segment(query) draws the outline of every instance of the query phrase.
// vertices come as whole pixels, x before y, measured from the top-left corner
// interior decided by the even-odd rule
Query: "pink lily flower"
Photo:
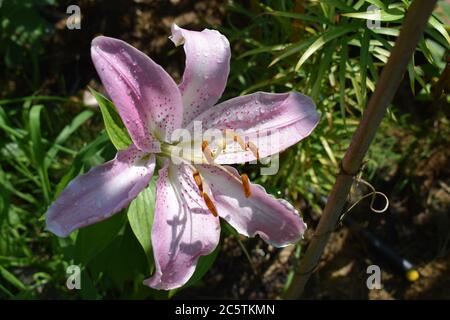
[[[238,97],[214,106],[224,91],[229,73],[230,49],[228,40],[217,31],[206,29],[200,32],[186,30],[174,25],[170,39],[178,46],[183,44],[186,56],[186,66],[181,84],[177,85],[165,70],[144,54],[121,40],[100,36],[92,41],[91,53],[93,62],[105,88],[115,105],[133,141],[128,149],[119,151],[114,159],[94,168],[73,180],[50,207],[46,215],[47,229],[62,238],[77,229],[105,219],[124,208],[147,186],[155,170],[156,159],[163,165],[159,170],[154,218],[151,236],[156,270],[152,277],[144,281],[146,285],[158,289],[172,289],[184,285],[193,274],[199,257],[211,253],[218,244],[220,236],[219,217],[223,218],[241,234],[249,237],[258,235],[269,244],[280,247],[295,243],[302,238],[306,225],[292,205],[270,195],[259,185],[251,183],[246,175],[225,164],[240,163],[259,159],[280,152],[309,135],[320,119],[312,99],[295,92],[276,94],[260,92]],[[173,160],[174,151],[186,148],[171,138],[177,129],[184,128],[189,132],[194,132],[195,121],[200,121],[204,129],[216,129],[228,136],[219,147],[206,140],[192,142],[195,153],[199,150],[202,159],[197,162],[189,151]],[[276,145],[269,144],[274,135],[281,137]]]

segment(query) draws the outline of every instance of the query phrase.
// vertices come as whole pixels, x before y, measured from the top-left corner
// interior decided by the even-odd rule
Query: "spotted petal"
[[[174,24],[172,27],[172,36],[169,38],[177,45],[184,44],[184,48],[186,56],[185,70],[182,81],[179,87],[182,94],[184,108],[183,125],[187,124],[204,110],[214,105],[221,96],[225,88],[229,72],[230,64],[230,48],[228,40],[221,34],[218,31],[206,29],[200,32],[183,29]]]
[[[46,214],[46,224],[48,230],[61,237],[67,236],[74,230],[103,220],[118,212],[129,204],[148,184],[152,176],[155,165],[155,159],[153,155],[147,156],[140,151],[136,147],[132,146],[126,150],[119,151],[115,159],[93,168],[89,172],[74,179],[51,205]]]
[[[118,110],[121,117],[134,143],[139,149],[151,152],[159,152],[159,144],[156,138],[168,140],[172,131],[180,127],[182,120],[183,107],[182,106],[181,95],[173,79],[156,63],[143,53],[121,40],[101,36],[92,40],[91,53],[93,62],[105,88]]]
[[[194,121],[201,123],[203,130],[214,129],[220,130],[225,138],[225,129],[231,129],[237,132],[246,142],[251,141],[259,150],[259,157],[263,158],[280,152],[308,136],[319,122],[319,115],[312,100],[307,96],[294,92],[278,94],[258,92],[251,94],[234,98],[205,111],[186,127],[193,132]],[[238,143],[228,139],[225,150],[218,153],[215,163],[226,164],[242,163],[255,160],[255,154],[250,150],[244,150]]]
[[[270,195],[259,185],[250,183],[249,188],[251,195],[247,198],[244,193],[239,174],[234,167],[224,166],[227,172],[215,166],[199,166],[200,172],[210,189],[219,215],[234,227],[240,234],[251,237],[258,235],[269,244],[280,247],[295,243],[302,238],[303,234],[306,229],[306,225],[296,211],[293,206],[283,199],[277,199]]]
[[[166,164],[159,172],[159,177],[157,183],[157,194],[152,232],[152,241],[156,270],[152,277],[144,281],[146,285],[158,289],[171,289],[179,287],[185,284],[193,274],[199,257],[211,253],[218,244],[220,236],[220,226],[218,217],[214,217],[205,205],[193,178],[193,171],[185,165],[175,166]]]

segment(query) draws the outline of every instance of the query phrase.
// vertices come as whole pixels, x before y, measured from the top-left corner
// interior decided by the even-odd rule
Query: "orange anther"
[[[204,140],[202,142],[202,151],[206,159],[209,164],[213,164],[214,162],[214,156],[209,145],[208,141]]]
[[[241,174],[242,184],[244,192],[245,197],[247,197],[247,198],[251,196],[250,184],[249,179],[247,175],[248,174]]]
[[[204,150],[206,149],[210,146],[209,145],[208,141],[204,140],[202,142],[202,152],[206,151]]]
[[[207,194],[203,192],[202,195],[206,205],[209,210],[213,215],[215,217],[219,216],[216,208],[214,204]]]
[[[199,171],[195,171],[193,174],[193,177],[196,184],[201,193],[203,193],[203,188],[202,181]]]

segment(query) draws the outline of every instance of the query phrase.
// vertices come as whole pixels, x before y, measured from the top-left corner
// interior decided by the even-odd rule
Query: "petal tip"
[[[70,233],[62,227],[63,226],[54,220],[50,219],[46,219],[46,225],[45,230],[49,231],[58,236],[63,238],[68,236]]]
[[[172,34],[169,38],[174,44],[175,46],[179,46],[183,44],[184,44],[184,38],[182,32],[182,28],[181,28],[175,23],[173,23],[171,27],[171,30]]]
[[[101,43],[102,42],[109,38],[102,35],[99,35],[92,39],[91,43],[91,47],[95,47],[100,45]]]
[[[155,274],[150,278],[143,280],[143,284],[153,289],[158,290],[170,290],[178,288],[182,286],[183,284],[175,284],[164,283],[162,280],[162,274]]]
[[[129,45],[125,42],[119,39],[105,36],[103,35],[99,35],[92,39],[91,44],[91,52],[93,48],[94,49],[97,49],[102,51],[104,50],[108,51],[117,46],[121,48],[128,47]]]

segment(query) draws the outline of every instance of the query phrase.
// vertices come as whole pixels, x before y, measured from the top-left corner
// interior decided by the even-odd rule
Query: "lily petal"
[[[235,130],[246,142],[251,141],[258,149],[260,159],[282,151],[308,136],[318,124],[320,117],[312,100],[308,97],[296,92],[277,94],[261,92],[242,96],[231,99],[205,111],[186,127],[192,131],[194,127],[194,121],[200,121],[204,130],[211,129],[217,129],[223,131],[227,129]],[[257,156],[249,150],[245,151],[238,143],[239,142],[227,141],[227,148],[217,155],[215,162],[221,164],[227,164],[242,163],[255,160]]]
[[[174,24],[172,27],[172,35],[170,38],[177,46],[183,44],[186,56],[185,69],[182,82],[179,86],[183,99],[184,110],[183,121],[183,126],[189,123],[195,117],[208,108],[214,105],[221,96],[225,88],[230,68],[230,59],[231,55],[229,43],[225,36],[214,30],[205,29],[201,32],[188,30],[181,28]]]
[[[283,199],[277,199],[267,193],[262,186],[250,183],[249,188],[251,195],[247,198],[244,194],[243,188],[240,182],[241,178],[234,167],[224,166],[228,173],[215,166],[203,165],[205,166],[198,166],[200,172],[210,189],[213,196],[213,201],[217,208],[218,214],[237,230],[240,234],[253,237],[257,234],[268,243],[277,247],[281,247],[295,243],[302,238],[306,229],[306,225],[293,206]]]
[[[72,180],[46,212],[46,224],[48,230],[61,237],[66,237],[74,230],[103,220],[118,212],[129,204],[148,184],[152,176],[155,166],[155,155],[146,155],[133,146],[132,146],[126,150],[119,151],[115,159],[93,168],[88,172]]]
[[[134,143],[139,149],[151,152],[159,152],[159,144],[156,139],[168,141],[172,131],[180,127],[182,120],[183,107],[180,93],[173,79],[168,75],[164,69],[143,53],[135,48],[122,41],[117,39],[100,36],[92,40],[91,53],[93,62],[105,88],[115,105]]]
[[[157,194],[154,221],[152,231],[152,241],[156,270],[152,277],[144,281],[144,284],[156,289],[163,289],[167,290],[180,287],[186,283],[194,272],[199,257],[211,253],[218,244],[220,236],[220,229],[219,218],[214,216],[207,208],[193,179],[193,171],[185,165],[175,166],[166,164],[159,172],[159,177],[157,183]]]

